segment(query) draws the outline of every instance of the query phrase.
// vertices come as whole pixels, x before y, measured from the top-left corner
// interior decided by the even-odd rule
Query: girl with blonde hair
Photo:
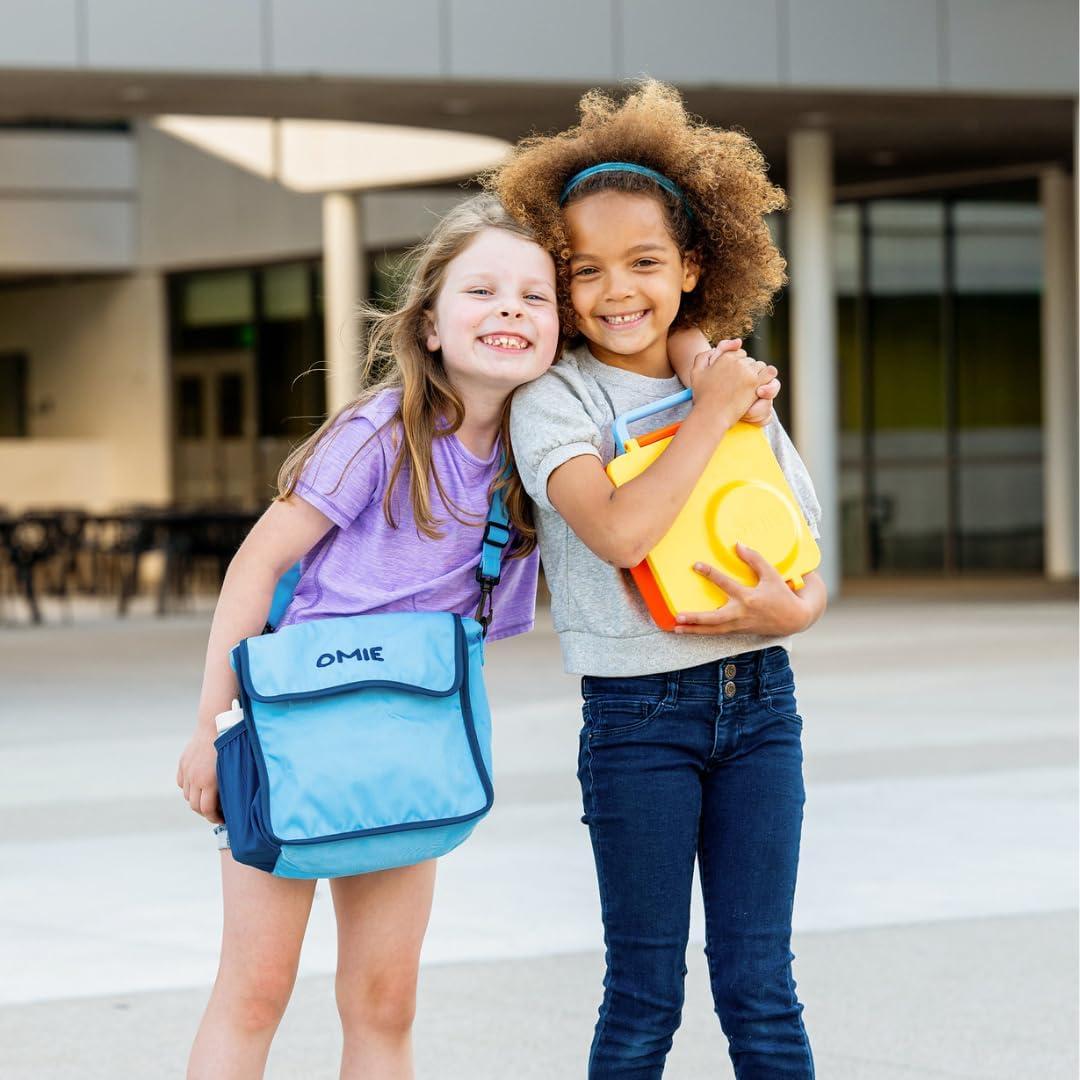
[[[197,1080],[261,1077],[274,1033],[290,997],[316,882],[276,877],[230,857],[215,776],[214,719],[237,693],[227,656],[234,643],[262,631],[280,575],[300,560],[301,577],[279,627],[336,616],[395,611],[448,611],[471,617],[478,606],[476,572],[491,495],[501,487],[513,535],[494,599],[489,641],[521,633],[532,627],[538,565],[530,507],[512,464],[507,432],[511,392],[544,372],[556,356],[559,336],[553,260],[489,195],[471,198],[449,213],[417,251],[399,306],[387,313],[372,310],[361,397],[331,417],[282,466],[279,495],[252,529],[229,566],[211,626],[196,728],[180,760],[176,780],[191,808],[215,824],[221,856],[224,920],[219,971],[190,1056],[188,1076]],[[338,926],[337,1002],[344,1034],[341,1077],[412,1077],[411,1035],[420,952],[432,904],[435,860],[334,880],[330,884]]]

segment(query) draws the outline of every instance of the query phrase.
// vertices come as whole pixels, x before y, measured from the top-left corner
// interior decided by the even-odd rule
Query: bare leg
[[[341,1071],[342,1080],[411,1080],[413,1073],[411,1030],[413,1022],[420,952],[431,910],[436,864],[433,859],[418,865],[333,880],[331,884],[338,927],[337,1001],[344,1033],[344,1047]]]
[[[217,977],[191,1052],[187,1080],[258,1080],[262,1077],[272,1039],[291,994],[314,893],[315,882],[277,878],[265,872],[236,862],[228,851],[221,852],[224,914],[221,956]]]

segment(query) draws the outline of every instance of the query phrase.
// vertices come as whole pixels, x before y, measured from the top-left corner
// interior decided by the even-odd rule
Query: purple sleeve
[[[320,511],[340,528],[347,528],[382,492],[386,471],[386,464],[381,434],[376,434],[376,426],[365,417],[354,415],[327,431],[303,469],[295,490],[300,497]]]

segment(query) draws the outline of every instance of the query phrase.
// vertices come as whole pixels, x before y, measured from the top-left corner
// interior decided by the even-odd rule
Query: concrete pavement
[[[837,605],[793,653],[805,723],[808,799],[796,917],[796,973],[821,1077],[856,1080],[949,1077],[1055,1080],[1076,1075],[1076,605],[1069,600],[994,589],[958,600],[897,594],[852,597]],[[208,617],[194,612],[160,622],[140,615],[125,623],[85,616],[70,626],[0,628],[0,803],[7,825],[0,856],[0,1071],[4,1078],[178,1077],[215,968],[220,920],[216,856],[205,828],[181,802],[172,779],[197,695]],[[496,724],[497,809],[466,846],[443,861],[427,946],[417,1033],[419,1075],[441,1080],[580,1077],[603,974],[599,921],[589,848],[574,773],[579,717],[576,680],[563,674],[545,613],[538,632],[491,648],[488,667]],[[270,1077],[334,1077],[339,1042],[332,993],[334,942],[328,891],[320,885],[297,990],[271,1057]],[[665,1074],[676,1079],[732,1076],[708,997],[697,904],[689,965],[686,1016]]]

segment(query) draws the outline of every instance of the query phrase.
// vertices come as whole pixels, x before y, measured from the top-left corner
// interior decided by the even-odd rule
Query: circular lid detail
[[[710,499],[707,515],[707,526],[715,555],[723,572],[746,574],[746,564],[736,555],[735,546],[739,542],[757,551],[782,574],[792,565],[797,554],[800,534],[798,514],[790,499],[781,491],[769,484],[756,480],[738,480],[725,485]]]

